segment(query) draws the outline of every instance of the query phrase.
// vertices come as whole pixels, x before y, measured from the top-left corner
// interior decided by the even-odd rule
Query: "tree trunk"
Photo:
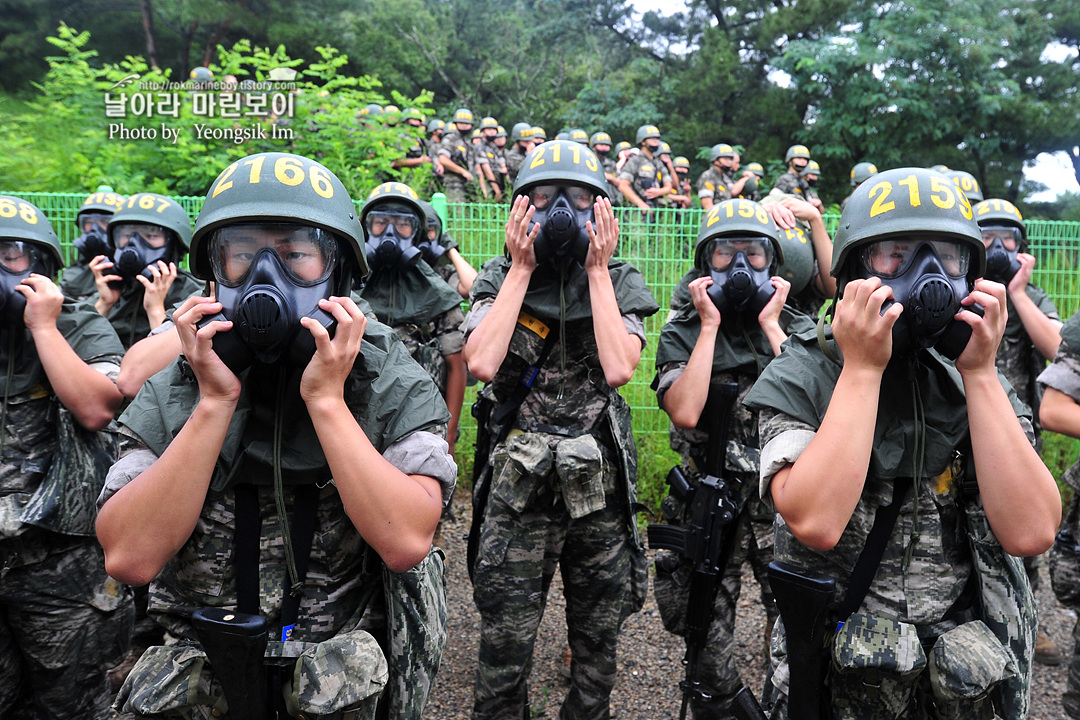
[[[140,0],[140,6],[142,25],[144,30],[148,62],[156,70],[160,70],[160,66],[157,53],[156,45],[156,41],[150,0]]]
[[[209,67],[215,55],[216,48],[219,43],[228,29],[230,24],[230,20],[224,20],[214,32],[207,42],[204,52],[203,59],[203,66]]]

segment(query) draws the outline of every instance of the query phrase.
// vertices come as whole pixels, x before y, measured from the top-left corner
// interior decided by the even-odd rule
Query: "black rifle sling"
[[[492,420],[500,429],[500,437],[495,438],[491,446],[493,448],[503,441],[508,433],[510,424],[508,420],[515,414],[530,392],[535,379],[554,346],[558,333],[551,328],[536,363],[526,369],[510,397],[492,412]]]
[[[860,607],[876,574],[889,538],[898,518],[899,512],[914,481],[907,478],[894,479],[892,502],[888,505],[879,507],[875,514],[875,519],[864,546],[851,573],[847,591],[838,610],[838,620],[843,622]]]

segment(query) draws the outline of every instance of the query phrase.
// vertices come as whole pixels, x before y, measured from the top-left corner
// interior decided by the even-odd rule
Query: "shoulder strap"
[[[523,373],[518,384],[509,398],[492,412],[492,420],[501,427],[518,409],[531,390],[532,385],[540,370],[550,353],[558,336],[558,332],[554,329],[550,329],[546,338],[539,357],[534,365],[530,365]],[[498,438],[494,444],[501,442],[502,438]]]
[[[879,567],[886,545],[898,518],[899,512],[914,481],[906,478],[894,479],[892,501],[889,505],[878,507],[872,527],[867,537],[863,550],[860,554],[852,571],[846,593],[838,611],[839,620],[843,622],[861,606]]]

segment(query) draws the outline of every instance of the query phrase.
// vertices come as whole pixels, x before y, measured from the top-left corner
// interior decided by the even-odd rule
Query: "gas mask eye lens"
[[[592,206],[595,200],[595,195],[584,188],[574,186],[567,188],[567,194],[570,199],[572,204],[579,210],[585,210]]]
[[[741,252],[745,257],[748,264],[755,270],[764,270],[771,266],[773,255],[773,250],[770,243],[755,238],[723,238],[715,240],[710,260],[711,267],[717,271],[723,271],[728,267],[737,254]]]
[[[368,214],[366,218],[367,228],[370,234],[377,237],[383,235],[389,226],[393,226],[396,234],[404,238],[412,238],[416,225],[415,218],[410,214],[405,214],[375,211]]]
[[[558,191],[558,187],[553,185],[534,186],[529,192],[529,202],[538,210],[543,210],[548,206]]]
[[[995,239],[999,240],[1004,248],[1011,252],[1016,251],[1019,246],[1020,232],[1017,228],[1004,226],[988,226],[982,228],[982,237],[984,245],[989,248]]]
[[[216,279],[227,287],[237,287],[244,282],[263,250],[273,253],[291,281],[302,288],[324,282],[337,263],[338,243],[332,235],[318,228],[288,224],[265,224],[232,226],[216,230],[210,240],[209,249],[211,264]]]
[[[885,279],[890,279],[898,277],[907,271],[921,248],[928,246],[932,248],[946,274],[957,279],[966,276],[970,265],[970,248],[958,242],[945,240],[905,239],[882,240],[870,244],[864,248],[862,258],[865,268],[873,274]]]
[[[19,274],[27,272],[34,261],[40,257],[36,248],[29,244],[19,241],[0,241],[0,267],[11,273]]]

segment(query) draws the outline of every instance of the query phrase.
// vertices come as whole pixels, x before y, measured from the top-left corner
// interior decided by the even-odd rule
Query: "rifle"
[[[267,688],[264,656],[268,641],[267,619],[263,616],[230,611],[221,608],[205,607],[192,612],[192,621],[198,639],[216,676],[220,682],[228,704],[229,716],[238,720],[264,720],[268,717]]]
[[[667,519],[674,521],[686,507],[686,525],[651,524],[647,527],[650,548],[676,551],[692,565],[686,618],[686,678],[679,683],[683,694],[679,720],[685,720],[690,700],[708,701],[712,697],[703,689],[700,678],[700,657],[706,641],[716,595],[734,546],[736,519],[741,509],[739,486],[723,480],[732,405],[737,398],[738,386],[733,383],[719,383],[711,385],[703,417],[708,424],[710,449],[706,463],[706,475],[692,488],[677,465],[666,476],[671,492],[661,505]],[[745,685],[737,694],[732,709],[741,720],[764,720],[766,716]]]

